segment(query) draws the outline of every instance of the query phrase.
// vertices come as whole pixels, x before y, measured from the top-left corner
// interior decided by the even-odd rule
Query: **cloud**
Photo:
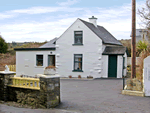
[[[107,8],[94,7],[88,8],[90,7],[69,7],[69,5],[72,5],[78,2],[76,1],[68,1],[65,3],[60,3],[59,6],[53,7],[30,7],[32,8],[14,10],[5,12],[6,13],[0,13],[4,15],[3,17],[5,17],[5,15],[8,15],[8,18],[12,18],[12,17],[17,15],[19,18],[15,18],[15,21],[8,23],[7,21],[2,23],[3,22],[0,22],[1,26],[0,27],[1,34],[5,39],[7,42],[18,41],[40,41],[51,40],[52,38],[59,37],[74,21],[78,18],[80,18],[86,21],[90,21],[87,19],[92,16],[94,16],[98,18],[97,23],[102,26],[106,28],[110,33],[118,39],[128,39],[130,38],[131,28],[131,4],[124,4],[123,6],[117,7],[112,7],[105,9]],[[24,14],[26,18],[31,18],[27,20],[20,15],[20,14]],[[137,6],[141,5],[145,2],[137,2]],[[45,14],[44,18],[39,14]],[[137,28],[141,27],[137,23]],[[138,16],[137,14],[137,22],[139,21]],[[50,14],[53,13],[55,14]]]
[[[8,12],[11,13],[20,13],[33,14],[37,14],[46,13],[55,12],[60,10],[64,8],[60,7],[31,7],[33,8],[24,9],[14,10]]]
[[[63,6],[69,6],[77,3],[79,1],[75,0],[68,0],[65,2],[57,2],[58,5]]]
[[[61,11],[66,12],[73,12],[78,11],[84,9],[82,8],[71,8],[67,7],[69,8],[65,7],[34,7],[26,9],[21,9],[17,10],[7,11],[7,13],[20,14],[41,14],[45,13],[60,12],[60,11],[63,12]]]
[[[12,14],[6,14],[0,13],[0,20],[10,18],[12,18],[16,16]]]

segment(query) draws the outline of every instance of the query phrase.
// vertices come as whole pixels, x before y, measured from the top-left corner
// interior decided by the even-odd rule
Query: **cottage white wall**
[[[19,76],[23,74],[26,75],[31,76],[35,76],[37,74],[44,74],[44,69],[47,65],[48,67],[48,55],[55,55],[55,51],[17,51],[16,54],[16,75]],[[43,55],[43,66],[36,66],[36,54]],[[52,54],[49,53],[52,52]]]
[[[102,77],[104,78],[108,78],[108,55],[102,55],[102,69],[103,67],[102,72]]]
[[[86,25],[79,20],[77,19],[70,27],[70,28],[66,30],[62,36],[57,40],[56,45],[59,45],[59,48],[56,49],[56,53],[60,55],[59,57],[56,57],[56,61],[57,61],[56,65],[58,69],[57,68],[58,74],[59,74],[63,77],[67,77],[70,75],[73,77],[78,77],[78,75],[81,75],[81,77],[86,77],[90,75],[94,77],[94,78],[101,77],[101,72],[100,73],[97,71],[101,71],[101,61],[102,45],[102,40],[95,35]],[[72,72],[72,71],[74,68],[74,54],[83,54],[82,67],[83,72]],[[74,44],[74,31],[80,31],[82,30],[83,32],[83,46],[77,45],[79,46],[74,46],[71,44]]]

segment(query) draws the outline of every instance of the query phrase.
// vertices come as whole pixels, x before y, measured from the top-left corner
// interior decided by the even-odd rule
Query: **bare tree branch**
[[[138,14],[142,19],[143,17],[143,19],[142,23],[146,25],[147,29],[148,28],[150,27],[150,0],[146,0],[145,8],[144,6],[142,9],[138,9]]]

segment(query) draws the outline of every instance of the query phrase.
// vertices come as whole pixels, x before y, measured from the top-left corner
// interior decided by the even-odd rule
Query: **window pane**
[[[81,63],[75,63],[75,70],[82,70],[82,66]]]
[[[82,63],[79,63],[79,70],[83,69],[82,68]]]
[[[82,34],[82,31],[76,31],[75,34]]]
[[[75,54],[75,60],[74,58],[75,62],[74,61],[75,65],[74,69],[77,70],[82,70],[82,55],[80,54]]]
[[[75,43],[82,43],[82,38],[75,38]]]
[[[78,54],[80,55],[75,54],[75,58],[82,58],[82,55]]]
[[[43,59],[43,55],[37,55],[37,59]]]
[[[37,61],[36,65],[39,66],[43,66],[43,55],[37,55]]]
[[[43,66],[43,60],[37,60],[37,66]]]
[[[79,69],[78,68],[78,63],[75,63],[75,70]]]
[[[82,66],[81,63],[75,63],[75,70],[82,70]]]
[[[79,31],[75,32],[75,43],[81,44],[82,42],[82,31]]]

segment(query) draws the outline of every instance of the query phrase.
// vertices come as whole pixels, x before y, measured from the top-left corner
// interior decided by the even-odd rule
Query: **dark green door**
[[[117,55],[109,55],[108,62],[108,77],[118,78],[117,77]]]

